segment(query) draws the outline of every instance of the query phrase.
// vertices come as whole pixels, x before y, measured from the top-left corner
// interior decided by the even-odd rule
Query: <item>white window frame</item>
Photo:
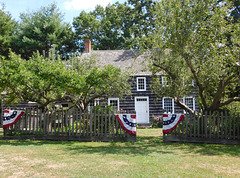
[[[168,85],[169,84],[165,85],[165,78],[168,78],[165,76],[161,76],[161,82],[164,88],[164,86],[168,86],[166,87],[170,86]]]
[[[137,91],[146,91],[146,77],[138,77],[136,78],[137,82]],[[139,89],[139,79],[144,79],[144,89]]]
[[[193,111],[195,111],[195,98],[191,96],[187,97],[184,97],[183,99],[183,103],[186,104],[185,100],[186,98],[190,98],[193,99]],[[184,112],[186,112],[185,109]]]
[[[91,112],[92,107],[98,106],[100,103],[100,98],[98,98],[94,99],[93,103],[94,101],[94,106],[90,106],[90,102],[88,105],[88,112]]]
[[[172,112],[170,113],[174,113],[174,108],[175,110],[174,105],[174,99],[169,97],[163,97],[162,102],[163,110],[165,114],[166,112],[164,110],[165,106],[164,103],[165,105],[164,100],[165,99],[171,99],[172,101]]]
[[[108,104],[110,107],[110,101],[115,100],[116,101],[117,99],[117,106],[118,104],[117,109],[117,111],[120,111],[119,98],[108,98]]]

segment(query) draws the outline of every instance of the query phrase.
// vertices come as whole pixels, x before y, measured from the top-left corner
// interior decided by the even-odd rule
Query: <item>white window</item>
[[[195,110],[195,99],[192,97],[185,97],[187,98],[183,98],[184,105],[185,103],[190,109]]]
[[[88,106],[88,111],[91,112],[94,107],[99,105],[99,99],[95,99],[95,100],[90,102]]]
[[[146,77],[137,77],[137,91],[146,91]]]
[[[166,76],[162,76],[161,79],[163,87],[164,86],[169,86],[168,82],[168,78]]]
[[[119,98],[108,98],[108,105],[112,106],[112,108],[114,109],[114,113],[115,112],[119,111]]]
[[[163,100],[163,109],[164,113],[174,113],[174,99],[166,97],[164,97]]]

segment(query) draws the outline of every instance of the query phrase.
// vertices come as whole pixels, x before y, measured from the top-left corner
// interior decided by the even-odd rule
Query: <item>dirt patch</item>
[[[200,164],[199,163],[198,167],[206,169],[210,169],[214,171],[215,173],[220,174],[227,174],[229,176],[240,175],[240,168],[236,166],[232,165],[231,164],[222,166],[220,165],[213,164],[207,163],[202,164],[204,163]]]

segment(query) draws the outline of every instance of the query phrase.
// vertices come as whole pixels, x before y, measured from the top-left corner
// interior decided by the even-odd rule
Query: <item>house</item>
[[[158,116],[164,113],[182,113],[185,111],[175,104],[173,99],[168,97],[158,98],[156,94],[151,90],[152,73],[148,70],[148,66],[149,62],[147,53],[143,53],[143,54],[136,50],[91,50],[91,40],[85,40],[85,51],[82,55],[82,57],[87,57],[91,55],[94,55],[97,61],[97,63],[100,67],[109,64],[121,68],[122,72],[126,71],[130,72],[131,78],[130,82],[132,83],[131,96],[123,96],[123,100],[118,96],[112,96],[108,98],[101,98],[97,99],[89,104],[89,109],[93,106],[100,104],[100,101],[104,105],[111,105],[115,111],[119,111],[123,110],[129,113],[136,113],[137,123],[140,125],[149,125],[151,121],[153,121],[154,116]],[[198,108],[195,102],[194,96],[190,96],[186,98],[183,98],[183,102],[185,102],[188,106],[194,110]],[[36,103],[22,102],[17,106],[23,108],[32,107]],[[61,106],[67,108],[68,104],[66,103],[62,103]],[[162,82],[164,82],[164,76],[159,75]],[[58,107],[59,103],[55,106]]]
[[[149,125],[152,120],[154,116],[158,116],[164,113],[182,113],[185,111],[175,104],[173,99],[168,97],[158,98],[156,94],[152,92],[151,88],[150,88],[152,77],[151,78],[152,73],[148,69],[148,64],[147,53],[140,54],[139,51],[133,50],[91,50],[91,40],[85,40],[85,50],[82,56],[85,57],[90,55],[94,55],[100,66],[110,64],[116,67],[120,67],[122,71],[131,71],[132,80],[128,81],[133,83],[132,84],[131,96],[124,96],[122,100],[117,96],[110,97],[105,100],[106,104],[110,105],[115,108],[116,112],[122,110],[128,112],[136,112],[137,123],[140,124]],[[194,110],[196,109],[194,96],[190,96],[182,99],[186,104]],[[97,105],[100,101],[96,101],[91,104],[92,106]],[[160,76],[163,83],[164,77]]]

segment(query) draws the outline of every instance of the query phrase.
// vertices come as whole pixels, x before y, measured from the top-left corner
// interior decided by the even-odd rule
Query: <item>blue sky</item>
[[[20,13],[32,12],[33,11],[37,10],[42,6],[46,6],[50,4],[55,2],[60,10],[64,15],[65,19],[65,23],[66,22],[72,23],[74,17],[78,16],[82,10],[88,11],[93,10],[96,5],[99,4],[103,6],[105,6],[110,3],[114,3],[118,1],[122,3],[123,2],[127,0],[0,0],[0,4],[4,4],[5,6],[5,10],[9,12],[15,20],[19,21],[19,17]]]

